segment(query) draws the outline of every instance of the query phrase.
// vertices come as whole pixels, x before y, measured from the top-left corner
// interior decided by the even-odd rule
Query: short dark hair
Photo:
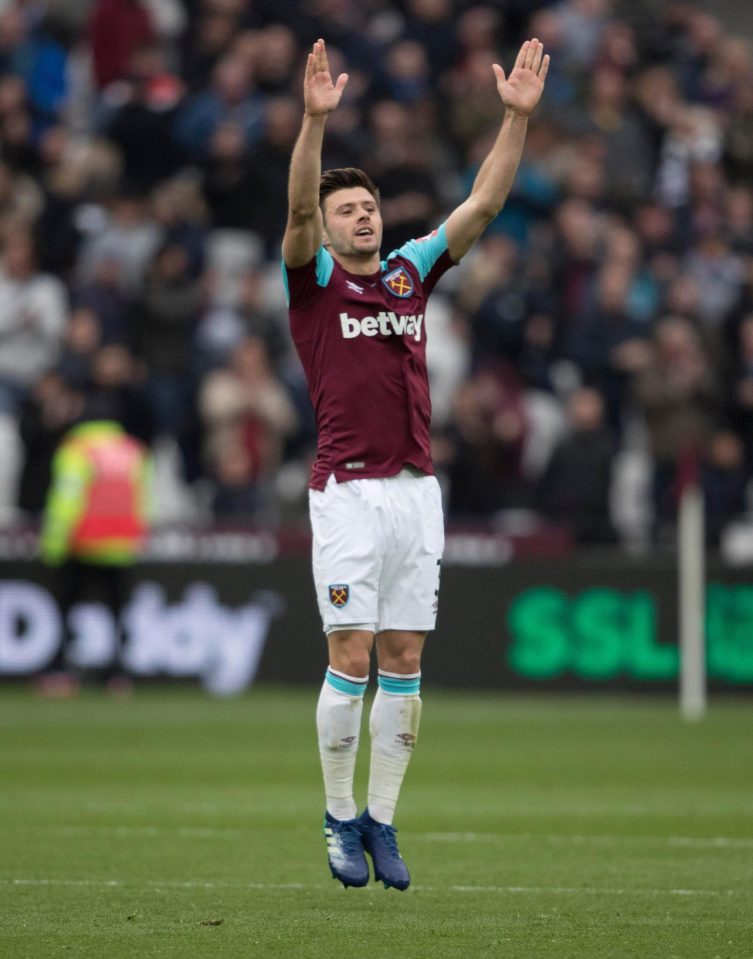
[[[320,180],[319,197],[320,207],[323,213],[326,198],[335,191],[356,187],[364,187],[373,197],[378,205],[380,201],[379,190],[367,173],[360,169],[352,167],[347,167],[328,170],[322,173]]]

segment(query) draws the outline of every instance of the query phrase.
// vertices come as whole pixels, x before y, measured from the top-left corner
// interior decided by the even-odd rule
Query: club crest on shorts
[[[344,608],[349,602],[349,584],[333,584],[328,586],[329,600],[332,606],[336,608]]]
[[[414,288],[413,282],[409,274],[404,267],[401,266],[391,271],[383,277],[383,282],[393,295],[402,298],[408,298],[413,294]]]

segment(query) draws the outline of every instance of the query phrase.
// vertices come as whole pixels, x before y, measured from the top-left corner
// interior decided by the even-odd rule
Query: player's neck
[[[380,255],[378,250],[367,257],[343,255],[331,250],[332,257],[348,272],[357,275],[366,276],[371,275],[379,271],[380,267]]]

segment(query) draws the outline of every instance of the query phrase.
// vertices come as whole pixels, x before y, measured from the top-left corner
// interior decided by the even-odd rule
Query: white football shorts
[[[326,633],[356,626],[376,632],[387,629],[431,631],[436,623],[441,559],[444,545],[444,530],[440,486],[435,478],[404,469],[398,475],[386,478],[360,479],[339,483],[331,475],[324,491],[309,490],[309,502],[313,536],[313,571],[318,604]]]

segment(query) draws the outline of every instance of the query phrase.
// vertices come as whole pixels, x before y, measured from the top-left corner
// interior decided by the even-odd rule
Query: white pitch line
[[[585,803],[566,801],[555,804],[533,800],[526,804],[513,801],[508,802],[500,795],[499,808],[509,815],[519,815],[533,818],[563,815],[572,816],[602,816],[631,818],[637,816],[653,816],[661,819],[669,816],[684,815],[702,815],[737,814],[753,818],[753,805],[747,796],[739,800],[731,798],[723,802],[712,802],[701,797],[691,804],[682,802],[668,806],[663,797],[652,803]]]
[[[706,838],[698,837],[686,837],[679,836],[675,837],[669,837],[668,844],[674,846],[688,846],[700,848],[720,848],[743,849],[753,849],[753,839],[736,838],[728,837],[710,837]]]
[[[501,833],[448,832],[444,833],[415,833],[413,839],[431,842],[452,844],[521,841],[543,841],[558,844],[589,845],[650,845],[704,849],[717,849],[748,850],[753,849],[753,839],[730,837],[699,837],[677,836],[663,837],[573,834]]]
[[[414,841],[454,844],[526,842],[545,842],[560,845],[651,846],[705,850],[753,850],[753,838],[716,836],[710,837],[671,836],[667,837],[596,834],[496,833],[463,832],[414,833]],[[80,824],[62,824],[38,827],[39,831],[55,833],[61,835],[77,835],[91,833],[127,838],[138,836],[174,835],[190,839],[234,839],[251,835],[254,830],[235,827],[211,827],[136,825],[105,825],[84,823]]]
[[[107,880],[50,878],[40,879],[12,878],[14,879],[0,879],[0,885],[23,886],[49,886],[119,888],[125,888],[129,887],[144,888],[208,889],[233,887],[258,890],[271,889],[293,890],[316,887],[307,887],[303,884],[295,883],[276,884],[272,883],[242,883],[230,881],[198,881],[153,880],[141,884],[122,879]]]
[[[590,835],[579,833],[499,833],[465,832],[429,832],[413,834],[414,841],[451,844],[531,842],[573,846],[644,846],[666,848],[729,851],[745,851],[753,849],[753,839],[729,836],[618,836],[598,834]],[[64,823],[53,826],[41,826],[35,831],[50,832],[58,835],[71,836],[93,833],[130,839],[135,836],[151,836],[172,835],[187,839],[235,839],[252,835],[254,830],[228,826],[111,826],[88,823]]]
[[[64,835],[76,835],[84,833],[101,833],[128,838],[135,836],[177,835],[192,839],[203,838],[215,840],[222,837],[235,838],[248,835],[250,831],[232,827],[207,827],[136,825],[132,826],[120,825],[104,825],[88,824],[63,824],[40,827],[45,831],[50,831]]]
[[[466,894],[555,895],[623,896],[630,895],[684,897],[705,897],[718,898],[742,895],[742,891],[727,889],[721,890],[673,888],[661,889],[652,888],[636,889],[604,887],[524,886],[482,885],[452,885],[448,887],[439,887],[416,885],[414,891],[427,892],[450,891]],[[190,880],[186,881],[156,880],[141,883],[118,879],[103,880],[89,879],[43,878],[38,879],[24,878],[0,879],[0,885],[20,887],[74,887],[158,889],[220,889],[225,888],[298,891],[303,890],[321,890],[331,887],[321,884],[285,883],[261,883],[214,880],[210,881]],[[368,888],[374,891],[376,886]]]
[[[464,886],[456,885],[451,887],[453,891],[467,893],[476,893],[480,892],[522,894],[591,895],[623,896],[635,893],[652,896],[666,895],[673,896],[691,896],[714,897],[730,896],[735,894],[733,890],[675,889],[635,889],[600,887],[534,887],[512,886]]]

